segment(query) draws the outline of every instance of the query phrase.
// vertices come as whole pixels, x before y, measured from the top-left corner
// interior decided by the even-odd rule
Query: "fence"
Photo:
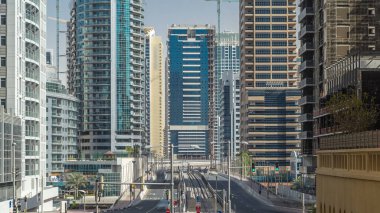
[[[278,195],[287,199],[293,200],[295,201],[302,202],[303,198],[302,199],[303,194],[304,194],[305,203],[310,204],[312,204],[316,202],[316,197],[312,195],[306,194],[291,189],[287,186],[279,185],[277,189],[277,191]]]
[[[347,134],[339,134],[330,136],[322,137],[319,140],[318,145],[318,149],[321,150],[330,150],[347,149],[370,148],[380,148],[380,130],[375,130],[377,131],[370,131],[362,132]]]

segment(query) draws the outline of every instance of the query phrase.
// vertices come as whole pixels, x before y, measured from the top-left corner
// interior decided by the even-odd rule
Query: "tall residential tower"
[[[80,101],[80,148],[81,156],[85,158],[95,158],[110,150],[117,153],[125,152],[128,147],[132,147],[139,151],[144,144],[145,133],[144,120],[144,105],[145,100],[144,81],[144,47],[143,14],[142,0],[95,0],[81,1],[77,0],[73,5],[69,27],[69,68],[69,91],[73,92]]]
[[[289,169],[291,152],[299,149],[299,141],[298,136],[300,129],[297,119],[300,113],[298,102],[300,95],[298,88],[297,77],[298,56],[296,44],[296,0],[241,0],[240,8],[241,72],[241,140],[250,143],[247,147],[257,165],[270,166],[279,165],[281,170]]]
[[[168,37],[168,60],[169,82],[169,124],[170,128],[169,137],[170,143],[176,146],[174,153],[180,158],[208,158],[210,142],[209,137],[212,133],[215,110],[214,105],[214,42],[215,31],[214,27],[208,25],[204,26],[199,25],[191,26],[181,26],[173,25],[169,28]],[[199,146],[196,149],[193,145]]]
[[[152,153],[163,156],[164,154],[166,119],[166,110],[165,112],[166,99],[164,90],[165,82],[165,77],[163,61],[163,45],[161,37],[155,35],[154,29],[149,27],[150,28],[145,28],[145,32],[146,36],[145,41],[145,58],[146,76],[149,76],[146,81],[146,85],[147,113],[147,118],[148,132],[149,136],[147,138],[150,143]]]

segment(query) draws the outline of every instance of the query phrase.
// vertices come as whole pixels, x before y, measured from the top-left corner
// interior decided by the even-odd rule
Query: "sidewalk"
[[[238,176],[231,174],[231,181],[233,181],[238,184],[238,185],[256,198],[269,205],[283,207],[290,208],[294,208],[298,210],[302,210],[302,203],[297,202],[283,198],[282,198],[275,194],[270,190],[268,191],[266,187],[260,185],[259,183],[255,182],[243,177],[241,181],[241,176]],[[228,176],[224,174],[220,173],[220,176],[223,176],[224,178],[228,178]],[[260,189],[261,187],[261,194],[259,193]]]

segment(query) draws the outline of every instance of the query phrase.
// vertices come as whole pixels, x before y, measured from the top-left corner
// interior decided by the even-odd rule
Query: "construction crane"
[[[217,8],[218,24],[217,22],[218,28],[217,43],[220,44],[221,24],[221,3],[224,2],[230,2],[228,3],[235,2],[239,2],[239,0],[204,0],[207,1],[216,1],[217,3]],[[217,127],[217,141],[218,145],[220,141],[220,134],[219,136],[220,129],[219,116],[219,96],[220,95],[216,95],[216,103],[217,107],[216,107]],[[219,74],[221,74],[220,66],[221,65],[217,66],[216,76],[216,93],[218,94],[219,88],[219,78],[220,78]],[[217,62],[220,62],[219,57],[220,57],[219,54],[215,54],[217,55]],[[216,156],[213,156],[214,159],[215,157],[215,169],[216,167]],[[212,162],[212,157],[211,160],[211,165],[213,165]],[[215,152],[215,148],[213,148],[214,150],[214,154]]]
[[[48,19],[56,21],[56,59],[55,57],[56,61],[57,76],[59,79],[59,74],[62,73],[66,73],[65,71],[61,72],[60,71],[60,57],[66,56],[66,54],[62,55],[60,55],[60,33],[66,33],[66,31],[60,31],[60,24],[64,24],[66,25],[69,21],[70,20],[60,19],[60,0],[56,0],[56,17],[48,17]]]
[[[230,3],[235,2],[239,2],[239,0],[204,0],[207,1],[216,1],[217,3],[217,7],[218,23],[218,34],[222,33],[221,32],[221,17],[220,19],[221,15],[221,3],[224,2],[228,2]]]

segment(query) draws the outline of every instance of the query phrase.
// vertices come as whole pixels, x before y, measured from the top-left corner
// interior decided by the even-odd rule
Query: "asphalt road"
[[[231,201],[232,205],[231,208],[237,213],[298,213],[299,211],[282,207],[270,206],[258,198],[251,195],[244,190],[238,185],[235,182],[231,181]],[[228,181],[224,178],[218,175],[218,190],[225,189],[227,193]],[[215,189],[215,176],[210,176],[209,181],[210,185]]]

